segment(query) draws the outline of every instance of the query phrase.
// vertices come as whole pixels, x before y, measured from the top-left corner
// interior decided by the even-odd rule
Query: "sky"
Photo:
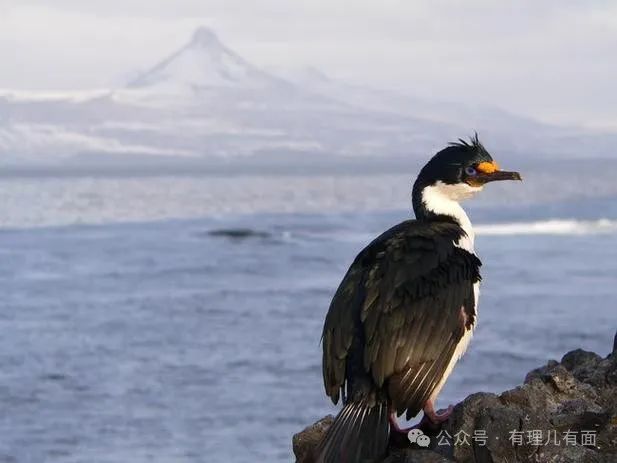
[[[0,0],[0,88],[27,90],[70,90],[113,87],[121,85],[183,45],[198,26],[205,25],[215,30],[225,44],[253,63],[268,69],[297,69],[312,65],[334,78],[364,85],[394,89],[422,97],[496,106],[547,122],[617,130],[617,58],[617,2],[557,0],[414,0],[164,0]]]

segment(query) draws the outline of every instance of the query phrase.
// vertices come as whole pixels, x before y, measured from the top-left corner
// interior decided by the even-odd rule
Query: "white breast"
[[[466,213],[459,202],[470,198],[483,189],[480,187],[473,187],[464,183],[452,185],[445,184],[439,181],[435,185],[425,187],[422,192],[422,200],[427,210],[439,215],[446,215],[454,218],[459,224],[466,234],[456,245],[472,253],[474,249],[475,234],[470,220]]]

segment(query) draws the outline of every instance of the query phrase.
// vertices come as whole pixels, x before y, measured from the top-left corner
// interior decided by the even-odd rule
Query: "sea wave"
[[[590,220],[560,219],[547,220],[530,222],[517,222],[493,224],[479,224],[474,226],[475,233],[482,235],[575,235],[606,234],[617,233],[617,220],[606,219]]]

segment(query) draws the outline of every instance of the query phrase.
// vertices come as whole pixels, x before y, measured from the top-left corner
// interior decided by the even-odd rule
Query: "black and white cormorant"
[[[321,463],[367,463],[384,456],[391,432],[401,431],[395,418],[405,413],[408,420],[423,410],[428,423],[438,424],[446,420],[453,407],[439,414],[434,408],[435,400],[456,363],[467,347],[478,318],[477,309],[481,262],[474,252],[474,234],[470,220],[459,203],[481,191],[486,183],[499,180],[521,180],[519,173],[502,171],[475,135],[469,142],[460,140],[437,153],[421,170],[413,187],[412,199],[416,220],[407,220],[384,232],[358,254],[333,297],[323,328],[323,376],[326,393],[336,405],[342,395],[344,405],[321,444],[317,461]]]

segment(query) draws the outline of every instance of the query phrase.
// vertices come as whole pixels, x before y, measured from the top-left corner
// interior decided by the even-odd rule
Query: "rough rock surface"
[[[579,349],[568,353],[559,362],[552,360],[546,365],[528,373],[523,385],[500,394],[482,393],[472,394],[456,406],[452,415],[440,431],[426,432],[431,438],[430,448],[421,448],[403,439],[392,439],[389,454],[383,463],[445,463],[449,462],[470,463],[543,463],[617,463],[617,334],[612,354],[605,358]],[[332,422],[332,417],[328,416],[293,437],[293,447],[298,463],[312,463],[314,450]]]

